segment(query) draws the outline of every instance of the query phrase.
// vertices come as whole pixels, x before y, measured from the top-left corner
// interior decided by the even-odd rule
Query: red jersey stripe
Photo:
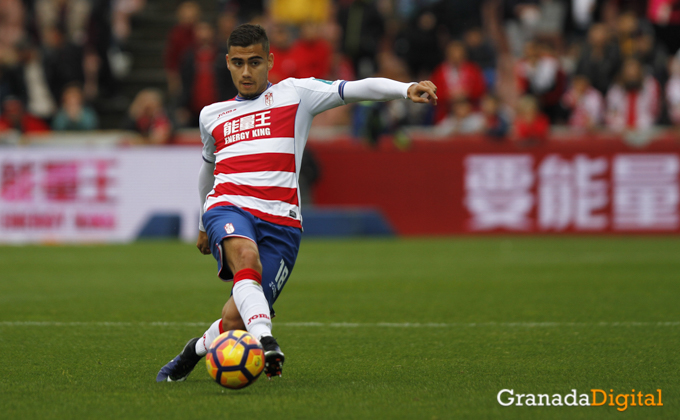
[[[223,195],[230,195],[245,196],[265,200],[286,202],[286,203],[297,206],[298,205],[297,188],[271,187],[241,185],[225,182],[217,185],[214,190],[215,192],[209,196],[216,198]]]
[[[295,172],[295,155],[286,153],[263,153],[259,154],[255,154],[232,157],[224,160],[217,163],[215,169],[215,174],[226,174],[250,172],[272,171],[287,172]]]
[[[243,210],[247,211],[256,217],[265,221],[276,224],[281,225],[294,227],[298,228],[302,228],[301,222],[298,220],[292,218],[277,216],[262,212],[258,210],[244,207],[238,207]],[[232,206],[234,205],[226,201],[216,203],[209,207],[206,211],[208,211],[214,208],[222,206]]]

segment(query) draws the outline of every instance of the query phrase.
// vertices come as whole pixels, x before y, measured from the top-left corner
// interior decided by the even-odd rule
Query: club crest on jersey
[[[227,234],[232,234],[235,230],[235,229],[232,223],[227,223],[224,228]]]
[[[273,105],[273,93],[271,92],[269,92],[265,94],[264,98],[265,102],[265,106],[267,106],[268,107]]]

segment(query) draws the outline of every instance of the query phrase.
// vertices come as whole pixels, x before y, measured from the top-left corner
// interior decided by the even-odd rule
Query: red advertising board
[[[321,167],[321,178],[313,193],[316,203],[322,205],[369,206],[379,208],[398,233],[409,235],[492,233],[506,232],[519,233],[680,233],[679,193],[680,147],[675,141],[658,141],[643,149],[631,147],[620,141],[591,139],[555,142],[542,147],[522,148],[508,144],[495,144],[479,139],[441,142],[415,141],[406,152],[390,147],[372,149],[352,142],[316,143],[310,145]]]

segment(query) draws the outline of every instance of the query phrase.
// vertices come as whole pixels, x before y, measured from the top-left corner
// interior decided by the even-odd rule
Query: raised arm
[[[415,102],[420,103],[433,102],[436,106],[436,87],[431,81],[424,81],[417,83],[404,83],[385,78],[369,78],[357,81],[344,81],[340,80],[330,81],[319,79],[309,78],[307,79],[289,79],[281,83],[291,83],[296,89],[301,98],[301,106],[312,115],[316,115],[324,111],[349,103],[364,101],[386,101],[396,99],[410,99]]]
[[[404,83],[385,78],[369,78],[357,81],[344,82],[340,89],[345,103],[351,103],[363,101],[385,101],[397,99],[410,99],[414,102],[419,103],[424,103],[431,102],[436,105],[437,98],[436,93],[436,87],[431,81],[422,81],[418,83]]]

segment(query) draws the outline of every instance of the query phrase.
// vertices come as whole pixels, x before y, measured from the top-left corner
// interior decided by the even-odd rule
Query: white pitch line
[[[487,327],[516,328],[546,328],[569,327],[680,327],[680,321],[648,322],[623,321],[621,322],[596,322],[592,323],[582,322],[488,322],[466,323],[392,323],[388,322],[368,323],[343,323],[303,322],[274,322],[275,327],[317,327],[340,328],[464,328]],[[206,328],[211,324],[202,322],[78,322],[43,321],[0,321],[0,327],[139,327],[202,327]]]

